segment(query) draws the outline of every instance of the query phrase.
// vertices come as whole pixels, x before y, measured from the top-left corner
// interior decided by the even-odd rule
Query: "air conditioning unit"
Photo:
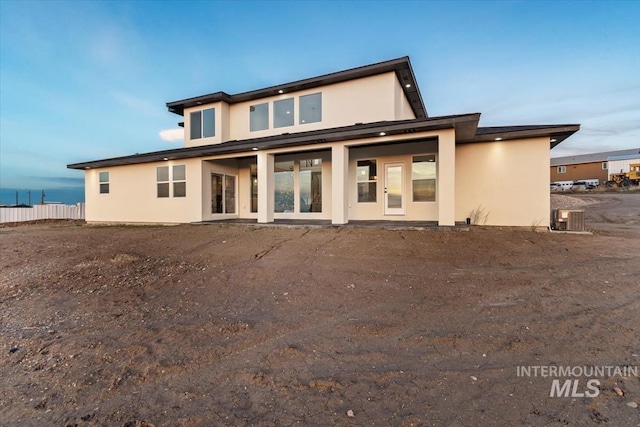
[[[553,220],[554,229],[558,230],[567,231],[575,231],[579,232],[584,231],[584,210],[558,209],[554,211]]]

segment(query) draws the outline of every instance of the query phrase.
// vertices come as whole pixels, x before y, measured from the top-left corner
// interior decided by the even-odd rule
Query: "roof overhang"
[[[517,126],[495,127],[479,127],[473,137],[469,139],[460,139],[462,143],[485,142],[490,142],[506,140],[541,137],[550,137],[550,148],[553,148],[572,135],[580,129],[580,124],[562,124],[560,125],[531,125]]]
[[[409,56],[320,76],[273,86],[267,88],[230,95],[224,92],[219,92],[172,102],[166,104],[169,111],[182,116],[187,108],[224,101],[229,104],[261,99],[286,93],[310,89],[390,72],[395,72],[416,118],[426,118],[428,115],[418,87],[417,82],[410,63]]]
[[[380,122],[354,125],[329,129],[289,134],[284,134],[252,139],[230,141],[218,144],[159,151],[114,158],[70,164],[66,167],[73,169],[85,169],[147,163],[160,161],[245,153],[246,154],[260,150],[324,144],[333,142],[346,141],[369,138],[377,138],[381,143],[389,141],[389,137],[397,135],[406,135],[408,139],[413,134],[424,132],[451,129],[455,130],[457,139],[461,136],[468,138],[474,134],[480,117],[480,113],[468,114],[390,122]]]

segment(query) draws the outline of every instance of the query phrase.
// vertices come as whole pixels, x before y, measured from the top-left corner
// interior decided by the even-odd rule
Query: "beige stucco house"
[[[279,219],[322,220],[339,225],[356,220],[431,221],[445,227],[464,222],[474,208],[488,212],[487,225],[527,226],[548,221],[550,208],[549,183],[550,149],[577,131],[580,125],[555,125],[478,127],[480,113],[428,117],[408,56],[406,57],[234,95],[220,92],[167,103],[169,111],[184,117],[185,145],[181,148],[67,165],[85,171],[86,219],[90,222],[157,223],[184,223],[230,219],[251,219],[263,224]]]

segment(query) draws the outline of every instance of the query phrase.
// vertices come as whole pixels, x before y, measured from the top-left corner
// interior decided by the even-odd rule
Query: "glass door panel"
[[[403,164],[385,164],[385,204],[384,211],[385,215],[404,215],[404,169]]]

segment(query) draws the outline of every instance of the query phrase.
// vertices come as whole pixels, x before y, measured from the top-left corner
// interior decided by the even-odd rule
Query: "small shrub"
[[[476,225],[485,225],[488,219],[489,215],[489,211],[484,208],[480,205],[469,213],[469,217],[471,220],[471,224]]]

